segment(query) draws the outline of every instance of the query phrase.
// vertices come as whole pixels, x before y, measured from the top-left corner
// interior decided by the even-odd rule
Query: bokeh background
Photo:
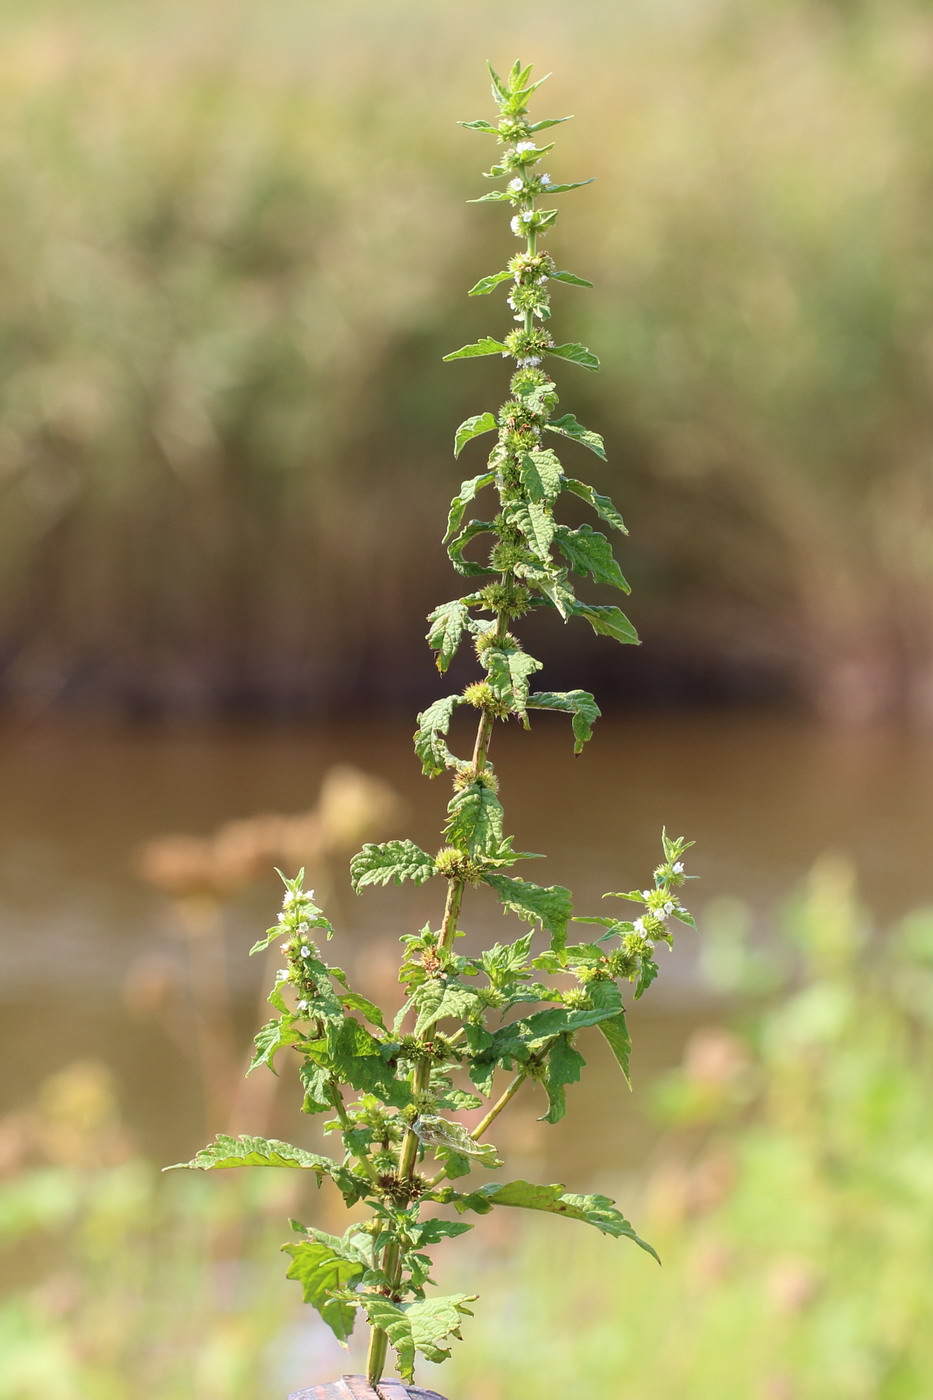
[[[272,867],[306,865],[340,932],[339,959],[371,993],[393,999],[396,937],[437,915],[422,891],[349,896],[345,862],[361,840],[400,834],[435,843],[445,795],[419,777],[409,742],[414,711],[439,693],[420,619],[456,586],[439,540],[448,499],[480,459],[451,460],[453,427],[504,397],[501,361],[442,365],[444,352],[507,324],[501,298],[466,300],[465,290],[514,251],[501,210],[473,204],[492,145],[455,124],[491,113],[483,62],[522,58],[553,74],[535,110],[578,118],[555,131],[554,178],[598,178],[565,201],[551,249],[597,289],[557,288],[554,324],[600,353],[602,374],[562,373],[562,404],[606,436],[610,463],[590,475],[618,501],[632,533],[621,549],[642,647],[618,648],[581,628],[528,625],[549,685],[593,688],[605,712],[593,746],[577,761],[557,718],[496,740],[510,826],[585,903],[640,882],[655,863],[660,826],[694,837],[700,936],[685,935],[634,1018],[636,1094],[624,1092],[598,1048],[561,1128],[544,1130],[531,1094],[500,1138],[518,1172],[618,1194],[666,1265],[553,1222],[486,1222],[442,1264],[446,1282],[483,1294],[451,1371],[431,1381],[457,1400],[599,1392],[624,1400],[928,1400],[933,1380],[926,1297],[933,1229],[933,1148],[928,1123],[933,1035],[933,410],[933,15],[924,0],[513,1],[321,0],[9,0],[0,14],[0,688],[3,797],[0,807],[0,1099],[0,1395],[5,1400],[253,1400],[336,1375],[349,1364],[300,1306],[277,1253],[290,1214],[338,1224],[334,1202],[281,1181],[159,1178],[217,1130],[267,1131],[313,1145],[290,1079],[241,1082],[268,971],[245,956],[279,899]],[[469,936],[499,935],[498,914],[477,898]]]

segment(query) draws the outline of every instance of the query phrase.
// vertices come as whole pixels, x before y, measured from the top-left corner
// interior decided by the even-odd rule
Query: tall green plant
[[[663,837],[663,857],[648,888],[613,895],[641,906],[637,918],[574,916],[570,891],[506,873],[532,854],[513,850],[489,753],[494,724],[516,718],[527,728],[532,710],[569,714],[577,753],[590,737],[599,709],[591,693],[530,690],[541,663],[528,654],[509,626],[536,607],[587,620],[596,632],[629,644],[638,637],[619,607],[579,600],[570,577],[576,575],[629,592],[607,537],[586,524],[574,529],[557,521],[554,506],[564,492],[587,501],[602,522],[625,533],[613,502],[564,470],[547,433],[605,456],[602,438],[567,413],[557,417],[557,388],[542,366],[548,357],[596,370],[598,359],[581,343],[556,344],[549,330],[551,281],[589,287],[538,246],[558,215],[537,201],[589,182],[554,183],[539,167],[552,144],[537,145],[538,133],[567,119],[529,121],[530,69],[516,62],[506,81],[490,69],[500,120],[463,123],[494,138],[505,149],[486,177],[507,182],[480,197],[510,206],[512,231],[524,245],[504,269],[480,280],[470,295],[485,295],[506,282],[516,326],[502,340],[488,336],[449,355],[448,361],[497,354],[516,361],[510,397],[500,410],[471,416],[455,434],[455,455],[482,433],[497,434],[486,470],[465,482],[451,504],[446,540],[451,562],[475,589],[431,612],[427,638],[443,674],[465,638],[472,642],[484,676],[421,713],[414,744],[426,775],[453,778],[443,848],[434,856],[407,839],[367,845],[351,860],[352,888],[436,879],[447,883],[441,924],[405,936],[400,977],[407,996],[393,1023],[322,956],[314,935],[334,931],[300,876],[288,880],[280,920],[252,950],[256,953],[281,938],[285,960],[269,998],[277,1015],[258,1033],[253,1067],[270,1066],[284,1047],[300,1055],[305,1113],[332,1115],[324,1128],[343,1140],[340,1160],[274,1140],[221,1137],[185,1165],[206,1170],[256,1165],[298,1169],[335,1183],[349,1207],[364,1202],[369,1214],[339,1237],[299,1224],[288,1272],[343,1343],[362,1311],[372,1328],[367,1371],[373,1385],[382,1377],[389,1343],[396,1349],[401,1376],[411,1379],[416,1355],[443,1360],[475,1295],[428,1297],[434,1244],[473,1228],[459,1216],[515,1207],[564,1215],[651,1250],[609,1198],[516,1180],[453,1186],[474,1171],[498,1171],[504,1164],[486,1134],[529,1080],[544,1088],[550,1124],[564,1117],[566,1087],[578,1081],[585,1061],[575,1042],[578,1032],[597,1026],[628,1079],[630,1050],[621,983],[630,982],[638,999],[656,977],[655,944],[671,942],[670,920],[693,924],[678,898],[687,841]],[[465,890],[485,884],[531,931],[470,958],[455,951]],[[479,712],[471,757],[457,757],[447,745],[454,713],[462,706]],[[467,519],[468,505],[489,488],[498,494],[498,510],[489,520]],[[596,926],[594,941],[567,943],[570,922]],[[483,535],[493,540],[484,562],[467,557],[466,546]],[[539,928],[549,937],[537,953],[532,944]],[[437,1214],[437,1206],[453,1207],[453,1219]]]

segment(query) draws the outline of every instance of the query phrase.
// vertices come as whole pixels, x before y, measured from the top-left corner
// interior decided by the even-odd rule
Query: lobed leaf
[[[473,855],[493,854],[503,839],[503,810],[495,793],[481,782],[474,782],[455,794],[448,805],[448,819],[445,829],[445,837],[453,844]]]
[[[607,538],[587,525],[574,529],[561,525],[555,530],[555,542],[572,570],[579,575],[589,575],[595,582],[613,586],[628,594],[631,590],[614,556],[611,544]]]
[[[437,669],[442,673],[446,671],[458,649],[463,631],[468,627],[470,618],[469,608],[466,600],[461,598],[438,606],[428,617],[429,629],[426,635],[426,639],[430,647],[437,653],[436,660]]]
[[[473,1316],[468,1304],[475,1301],[475,1295],[460,1294],[422,1299],[407,1303],[395,1303],[377,1293],[362,1293],[355,1302],[366,1314],[372,1326],[386,1333],[397,1354],[400,1374],[405,1381],[412,1381],[416,1354],[437,1364],[449,1358],[450,1348],[443,1345],[451,1336],[459,1339],[462,1316]]]
[[[550,503],[560,494],[563,478],[562,467],[555,453],[547,449],[537,449],[522,455],[519,461],[519,470],[522,483],[531,502],[541,502]]]
[[[286,1277],[301,1284],[304,1301],[316,1309],[342,1345],[346,1345],[354,1326],[356,1311],[354,1305],[336,1294],[358,1282],[368,1267],[368,1262],[357,1246],[344,1239],[329,1235],[315,1229],[307,1229],[304,1241],[283,1245],[283,1251],[292,1257]]]
[[[449,729],[454,709],[465,702],[461,694],[440,698],[418,715],[418,728],[414,736],[415,752],[421,761],[424,774],[430,777],[437,776],[456,762],[444,741]]]
[[[351,885],[356,894],[367,885],[386,884],[393,880],[397,885],[409,880],[421,885],[435,873],[434,858],[409,840],[395,840],[380,844],[366,843],[350,862]]]
[[[250,1166],[260,1166],[312,1170],[320,1178],[325,1175],[334,1176],[341,1168],[332,1160],[279,1140],[248,1136],[234,1137],[220,1134],[215,1141],[199,1151],[191,1161],[172,1165],[162,1170],[192,1169],[205,1170],[228,1169]]]
[[[621,516],[608,496],[600,495],[588,484],[573,478],[564,478],[564,489],[569,491],[586,501],[595,511],[599,518],[619,531],[624,534],[628,533]]]
[[[567,888],[559,886],[543,887],[516,877],[512,877],[499,874],[487,874],[484,879],[495,891],[505,909],[530,923],[539,923],[552,934],[553,943],[561,948],[566,940],[567,925],[572,913],[572,895]]]
[[[657,1252],[636,1234],[632,1226],[618,1210],[613,1199],[600,1195],[580,1195],[567,1192],[562,1184],[538,1185],[520,1179],[509,1183],[492,1182],[465,1196],[450,1190],[439,1193],[434,1198],[452,1204],[461,1213],[469,1209],[483,1215],[494,1206],[505,1206],[542,1211],[589,1223],[603,1233],[619,1238],[629,1238],[658,1260]]]
[[[603,438],[599,433],[585,428],[579,423],[573,414],[566,414],[559,418],[548,421],[544,426],[549,430],[560,434],[584,445],[605,461],[606,455]]]
[[[584,1057],[575,1049],[568,1034],[561,1034],[556,1039],[548,1052],[546,1072],[543,1082],[549,1101],[548,1113],[539,1120],[554,1124],[560,1121],[566,1114],[566,1098],[565,1089],[568,1084],[579,1082],[582,1068],[587,1064]]]
[[[592,737],[592,727],[596,719],[600,717],[601,712],[591,693],[581,690],[574,690],[567,692],[543,692],[530,695],[527,702],[528,708],[560,711],[572,715],[572,728],[575,739],[574,752],[579,755],[584,745]]]
[[[511,503],[508,509],[508,518],[520,531],[529,547],[540,561],[549,562],[549,553],[555,530],[555,523],[551,514],[544,503],[533,501]]]
[[[543,668],[541,663],[519,648],[505,647],[491,647],[482,652],[482,661],[487,671],[489,683],[496,696],[506,701],[519,715],[524,716],[528,697],[530,677]]]

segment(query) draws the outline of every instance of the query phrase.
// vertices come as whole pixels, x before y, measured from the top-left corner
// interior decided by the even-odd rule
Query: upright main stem
[[[445,953],[451,950],[455,938],[465,885],[463,880],[453,879],[449,882],[439,948]],[[367,1380],[374,1389],[382,1377],[388,1349],[388,1336],[382,1329],[372,1327],[367,1362]],[[473,770],[476,775],[486,769],[495,716],[488,710],[483,710],[479,721],[473,752]],[[410,1124],[404,1136],[399,1159],[399,1178],[412,1179],[416,1171],[420,1139]],[[393,1240],[384,1248],[382,1268],[395,1292],[401,1277],[402,1263],[398,1243]],[[483,1132],[506,1106],[526,1078],[519,1073],[479,1126]],[[426,1056],[415,1064],[412,1076],[412,1090],[415,1095],[425,1092],[430,1086],[431,1060]],[[496,616],[495,638],[498,643],[504,639],[507,630],[508,616],[501,610]],[[533,255],[536,250],[536,231],[530,229],[527,240],[527,252]],[[532,330],[533,316],[531,311],[525,311],[525,330]],[[433,1029],[430,1025],[424,1029],[426,1035]]]

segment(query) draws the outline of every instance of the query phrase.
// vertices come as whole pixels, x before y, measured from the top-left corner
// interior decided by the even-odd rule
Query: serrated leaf
[[[617,1016],[598,1023],[598,1028],[606,1040],[612,1053],[620,1067],[627,1083],[631,1089],[630,1069],[631,1041],[624,1012],[620,1012]]]
[[[519,648],[503,647],[493,647],[485,650],[482,655],[482,660],[487,672],[489,684],[497,697],[507,702],[519,715],[524,716],[529,689],[530,677],[543,668],[541,663]]]
[[[468,627],[470,616],[469,607],[466,601],[461,598],[441,605],[434,609],[428,617],[429,629],[426,635],[426,639],[430,647],[437,653],[436,660],[437,669],[442,673],[446,671],[458,648],[463,631]]]
[[[543,692],[530,695],[527,704],[529,709],[538,709],[560,711],[572,715],[572,728],[575,739],[574,752],[579,755],[584,745],[592,737],[592,727],[601,712],[592,694],[580,689],[566,692]]]
[[[357,894],[363,887],[377,884],[384,885],[392,881],[399,885],[407,879],[421,885],[435,873],[434,858],[408,839],[395,840],[380,844],[366,843],[350,862],[351,886]]]
[[[463,1022],[469,1019],[476,1011],[480,1003],[477,992],[456,982],[445,982],[438,979],[429,979],[416,989],[411,999],[419,1014],[414,1029],[415,1036],[422,1036],[428,1028],[447,1016]]]
[[[310,1170],[320,1178],[325,1175],[333,1176],[341,1170],[333,1160],[276,1139],[247,1136],[235,1137],[219,1134],[213,1142],[199,1151],[191,1161],[164,1168],[165,1171],[184,1169],[211,1170],[258,1166]]]
[[[474,438],[488,432],[496,430],[497,426],[495,416],[489,412],[469,417],[462,423],[455,434],[454,457],[458,457],[463,447]]]
[[[562,525],[555,530],[555,542],[574,572],[582,576],[589,575],[595,582],[613,586],[628,594],[631,590],[613,554],[612,546],[606,537],[585,524],[574,530]]]
[[[566,414],[558,419],[548,421],[544,426],[549,430],[560,434],[584,445],[605,461],[606,455],[603,438],[599,433],[587,429],[580,425],[573,414]]]
[[[450,843],[466,850],[471,855],[482,855],[495,850],[503,839],[503,810],[494,792],[487,786],[474,782],[455,794],[448,805],[448,819],[444,833]]]
[[[529,547],[540,560],[547,562],[549,558],[549,550],[554,536],[555,522],[550,512],[543,503],[532,501],[510,504],[508,511],[509,521],[519,529]]]
[[[467,358],[509,353],[506,346],[501,342],[490,337],[485,337],[479,341],[467,345],[454,352],[448,354],[443,357],[444,362]]]
[[[407,1303],[395,1303],[376,1293],[363,1293],[358,1296],[357,1305],[364,1310],[372,1326],[386,1333],[397,1354],[399,1372],[404,1381],[412,1381],[415,1357],[419,1354],[437,1364],[449,1358],[450,1348],[442,1344],[452,1337],[461,1338],[460,1328],[462,1316],[473,1316],[468,1304],[475,1301],[475,1295],[453,1295],[423,1299]]]
[[[338,997],[345,1009],[356,1011],[363,1015],[371,1024],[384,1031],[386,1030],[383,1012],[378,1006],[360,993],[352,991],[338,993]]]
[[[554,1124],[560,1121],[566,1114],[566,1100],[565,1089],[568,1084],[579,1082],[581,1071],[586,1065],[584,1057],[573,1046],[568,1035],[562,1034],[555,1040],[548,1053],[544,1084],[549,1100],[548,1112],[539,1120]]]
[[[559,346],[552,346],[547,349],[546,353],[553,356],[579,365],[588,370],[594,371],[599,369],[600,365],[599,358],[581,343],[567,343]]]
[[[286,1277],[301,1284],[304,1301],[315,1308],[342,1345],[346,1344],[355,1324],[356,1310],[352,1304],[334,1294],[355,1284],[366,1271],[368,1264],[353,1245],[344,1240],[316,1230],[307,1230],[308,1239],[284,1245],[282,1250],[292,1258]]]
[[[447,549],[448,556],[459,574],[466,577],[473,577],[491,574],[497,572],[487,566],[464,558],[464,549],[471,540],[482,534],[494,533],[494,525],[490,522],[473,520],[449,542]]]
[[[567,925],[572,913],[572,896],[568,889],[560,886],[542,887],[517,877],[512,877],[499,874],[487,874],[484,879],[496,892],[505,909],[530,923],[539,923],[552,934],[553,947],[561,948],[566,940]]]
[[[495,472],[487,472],[478,475],[471,479],[462,483],[459,494],[451,502],[449,510],[447,530],[442,543],[447,542],[460,527],[465,513],[466,507],[482,489],[494,482]]]
[[[452,1191],[437,1193],[434,1198],[453,1204],[458,1211],[473,1210],[482,1214],[494,1206],[506,1206],[546,1212],[586,1222],[608,1235],[629,1238],[658,1260],[657,1252],[636,1234],[632,1226],[618,1210],[613,1199],[600,1195],[579,1195],[567,1192],[562,1184],[538,1185],[521,1180],[508,1183],[492,1182],[465,1196]]]
[[[631,623],[618,607],[610,606],[585,604],[578,601],[573,610],[574,615],[585,618],[597,634],[608,636],[622,643],[639,644],[639,637]]]
[[[547,449],[537,449],[521,456],[519,460],[519,470],[523,486],[531,502],[551,503],[561,492],[563,475],[561,465],[555,453]]]
[[[567,271],[555,270],[547,274],[551,279],[559,281],[565,284],[592,288],[593,284],[589,281]]]
[[[443,741],[449,730],[454,709],[465,702],[461,695],[452,695],[439,699],[418,715],[418,728],[414,736],[415,751],[422,763],[423,772],[430,777],[437,776],[457,761]]]
[[[504,101],[508,100],[510,93],[510,88],[498,74],[487,59],[486,66],[492,80],[493,90],[493,98],[497,103],[500,99]]]
[[[609,497],[598,493],[588,484],[573,478],[564,478],[564,489],[568,490],[590,504],[600,519],[624,534],[628,533],[622,518]]]
[[[487,295],[504,281],[508,280],[513,276],[507,269],[480,279],[468,292],[469,296]]]
[[[274,1060],[279,1050],[300,1042],[303,1038],[302,1033],[294,1028],[292,1023],[295,1018],[289,1013],[268,1021],[253,1038],[256,1050],[251,1060],[247,1073],[251,1073],[260,1066],[265,1065],[275,1073]]]

